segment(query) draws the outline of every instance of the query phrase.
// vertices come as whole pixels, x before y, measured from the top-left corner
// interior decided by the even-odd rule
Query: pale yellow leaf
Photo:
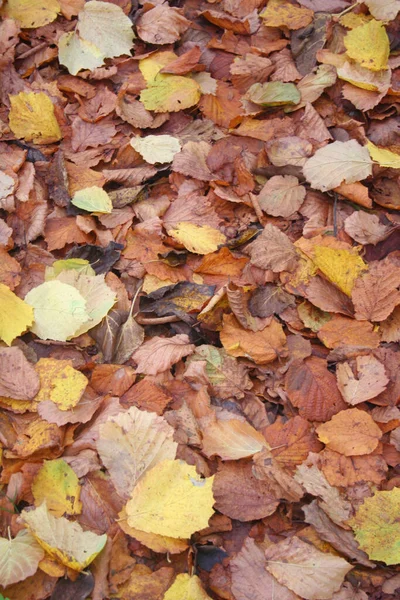
[[[25,579],[35,574],[39,563],[44,556],[44,552],[31,533],[26,530],[19,531],[14,539],[0,538],[0,586],[6,587]]]
[[[21,28],[25,29],[41,27],[55,20],[61,9],[58,0],[46,0],[45,2],[42,0],[7,0],[7,1],[2,12],[2,16],[14,19]]]
[[[201,226],[188,222],[178,222],[174,228],[168,231],[169,235],[182,244],[188,250],[193,253],[205,255],[217,251],[220,245],[226,243],[226,237],[219,230],[206,225]]]
[[[181,150],[181,145],[179,141],[176,137],[169,135],[149,135],[142,138],[138,137],[132,138],[130,141],[130,145],[143,157],[145,161],[151,164],[172,162],[175,155],[177,153]]]
[[[5,285],[0,282],[0,337],[6,344],[10,346],[14,339],[26,331],[33,323],[33,311],[32,307],[18,297]]]

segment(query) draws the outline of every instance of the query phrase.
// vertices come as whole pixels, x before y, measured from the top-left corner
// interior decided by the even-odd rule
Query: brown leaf
[[[299,363],[293,363],[289,368],[287,372],[285,385],[288,396],[293,405],[299,408],[300,416],[313,421],[325,422],[338,412],[343,410],[346,406],[337,388],[335,376],[328,370],[326,361],[322,359],[312,356]]]
[[[305,198],[306,192],[305,188],[300,185],[297,177],[285,176],[274,176],[265,184],[261,191],[258,199],[261,207],[267,214],[274,216],[281,216],[287,218],[293,215],[301,206]]]
[[[295,248],[289,238],[276,227],[269,223],[264,229],[260,236],[250,245],[249,250],[251,260],[251,264],[262,269],[270,269],[278,273],[285,270],[293,270],[297,262],[297,254]]]
[[[280,466],[279,467],[278,461],[273,458],[269,449],[264,449],[252,457],[253,461],[252,474],[258,479],[267,482],[271,490],[277,498],[285,500],[289,502],[297,502],[303,497],[304,493],[303,489],[295,480],[291,474]]]
[[[377,215],[370,214],[364,211],[355,211],[354,213],[345,219],[344,225],[346,233],[356,241],[362,244],[372,244],[374,245],[386,238],[390,232],[390,228],[380,223],[379,218]]]
[[[196,142],[192,141],[188,141],[183,147],[181,151],[175,154],[172,164],[172,170],[181,174],[192,177],[199,180],[209,181],[214,178],[206,162],[206,159],[212,147],[207,142],[203,141]]]
[[[369,414],[358,409],[354,408],[341,411],[333,416],[331,420],[317,427],[317,433],[320,440],[330,449],[345,455],[346,456],[355,456],[369,454],[377,448],[379,441],[382,436],[382,432]]]
[[[381,456],[372,454],[373,455],[354,456],[348,457],[327,448],[325,448],[320,454],[321,469],[329,483],[333,486],[342,487],[353,486],[360,483],[369,482],[379,485],[385,477],[388,469],[386,462]]]
[[[121,400],[122,406],[135,406],[143,410],[154,412],[159,415],[163,414],[166,407],[172,400],[172,397],[169,395],[159,386],[148,377],[146,377],[134,385],[122,396]]]
[[[154,375],[170,369],[172,365],[178,362],[184,357],[192,354],[195,349],[194,345],[190,343],[189,337],[185,334],[178,334],[171,338],[164,338],[156,336],[147,341],[133,354],[132,359],[137,365],[136,372],[150,375]]]
[[[271,493],[269,485],[266,482],[258,480],[252,475],[252,467],[250,463],[235,461],[229,461],[222,464],[221,468],[215,475],[213,486],[213,492],[215,500],[215,508],[222,513],[234,519],[242,521],[250,521],[266,517],[274,513],[280,501]]]
[[[109,364],[98,364],[93,368],[90,384],[97,393],[105,395],[105,394],[109,394],[121,397],[135,382],[135,375],[134,371],[131,367]]]
[[[274,423],[263,430],[264,435],[271,448],[271,453],[282,467],[293,469],[304,461],[310,452],[317,452],[321,450],[322,446],[308,421],[299,416],[296,416],[285,422],[278,418]]]
[[[339,389],[345,401],[353,406],[376,397],[386,389],[389,380],[385,372],[384,366],[373,355],[356,356],[356,376],[352,370],[350,364],[346,362],[337,366],[336,375]]]
[[[22,350],[16,347],[0,348],[0,395],[19,400],[32,400],[36,395],[40,388],[40,379],[34,368],[26,358]]]
[[[352,294],[352,298],[355,308],[355,315],[356,319],[361,320],[382,321],[386,319],[400,301],[400,293],[397,289],[400,284],[400,268],[387,259],[383,261],[375,261],[369,264],[369,271],[365,274],[357,279],[354,286]]]
[[[353,316],[354,312],[353,304],[348,296],[334,285],[324,278],[319,276],[314,276],[306,286],[305,295],[310,302],[322,310],[331,313],[340,313],[349,316]]]
[[[379,345],[379,334],[374,329],[373,324],[366,321],[355,321],[349,318],[335,315],[331,320],[324,324],[318,332],[319,339],[329,348],[342,348],[347,346],[351,347],[368,348],[377,348]]]
[[[274,314],[280,315],[288,306],[295,306],[295,301],[294,296],[286,292],[281,288],[272,284],[266,284],[265,286],[261,286],[253,293],[249,302],[249,309],[254,316],[266,318]]]
[[[183,15],[181,10],[164,5],[158,5],[139,16],[136,23],[137,31],[140,38],[145,41],[152,44],[171,44],[178,40],[183,33],[188,29],[190,22]]]

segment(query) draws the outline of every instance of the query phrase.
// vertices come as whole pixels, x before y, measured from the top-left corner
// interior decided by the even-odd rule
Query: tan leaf
[[[214,178],[206,162],[206,159],[211,149],[211,145],[204,141],[195,142],[193,141],[189,141],[184,146],[181,151],[175,154],[172,165],[172,170],[181,174],[192,177],[199,180],[209,181]]]
[[[276,227],[269,223],[264,229],[260,236],[251,244],[249,249],[251,258],[251,264],[262,269],[270,269],[278,273],[285,270],[293,270],[297,262],[297,254],[294,246],[287,236]]]
[[[390,228],[380,223],[378,216],[364,211],[355,211],[354,213],[345,219],[344,226],[346,233],[356,241],[362,244],[372,244],[374,245],[386,238],[390,232]]]
[[[262,209],[268,214],[275,216],[289,217],[299,209],[305,199],[306,191],[304,187],[300,185],[297,177],[287,176],[274,176],[265,184],[260,193],[259,198],[259,202]]]
[[[264,435],[271,448],[271,452],[281,466],[292,470],[306,459],[310,452],[317,452],[321,450],[322,446],[317,437],[310,423],[298,415],[285,422],[278,418],[274,423],[263,430]]]
[[[143,373],[151,375],[155,375],[167,370],[184,357],[192,354],[195,349],[194,345],[190,343],[189,337],[185,334],[179,334],[171,338],[163,338],[158,336],[154,336],[143,344],[131,357],[137,365],[136,370],[137,373]]]
[[[140,38],[146,42],[153,44],[171,44],[178,40],[183,33],[188,29],[190,22],[184,17],[179,9],[170,7],[165,5],[157,5],[148,11],[140,15],[136,23],[137,32]]]
[[[115,487],[121,498],[128,500],[133,489],[140,477],[148,470],[163,460],[175,458],[177,445],[173,440],[174,431],[163,418],[153,413],[142,411],[133,406],[126,412],[122,412],[117,415],[109,417],[107,421],[99,427],[100,436],[96,444],[101,460],[108,471]]]
[[[28,361],[22,351],[16,347],[0,348],[0,395],[19,400],[32,400],[38,392],[40,388],[40,382],[39,377],[34,368]]]
[[[253,428],[250,424],[245,421],[233,418],[227,418],[229,415],[224,415],[225,418],[218,418],[218,413],[216,418],[204,417],[198,420],[202,434],[202,450],[207,457],[218,455],[224,460],[236,460],[252,456],[268,446],[264,436]]]
[[[369,414],[356,408],[344,410],[333,416],[331,420],[317,427],[317,433],[320,440],[330,449],[345,455],[346,456],[355,456],[369,454],[377,448],[379,441],[382,436],[382,432]]]
[[[264,552],[256,543],[253,538],[247,537],[240,551],[231,559],[229,564],[232,578],[232,591],[236,600],[268,600],[276,597],[277,600],[297,600],[298,596],[275,580],[275,579],[266,569],[267,564]]]
[[[281,137],[277,141],[272,141],[267,144],[267,153],[269,159],[273,165],[279,167],[290,165],[299,167],[303,167],[312,153],[312,144],[306,140],[296,136]]]
[[[384,366],[373,355],[356,356],[356,376],[348,362],[337,365],[336,374],[339,389],[345,401],[353,406],[376,397],[385,390],[390,380],[386,375]]]
[[[306,288],[305,295],[308,300],[315,306],[324,311],[331,313],[340,313],[347,316],[353,316],[354,311],[352,303],[348,296],[327,280],[320,276],[316,276],[311,279]]]
[[[355,308],[355,315],[356,319],[360,320],[383,321],[391,314],[396,305],[400,303],[400,293],[397,289],[400,284],[400,268],[387,259],[382,261],[375,261],[369,264],[369,269],[367,273],[357,279],[354,286],[352,294],[352,298]]]
[[[306,600],[330,600],[333,593],[339,589],[346,575],[353,567],[341,557],[319,551],[313,546],[304,542],[294,535],[290,538],[271,546],[266,550],[267,570],[276,577],[281,584],[286,586]]]
[[[273,492],[276,497],[289,502],[297,502],[303,497],[304,492],[301,486],[293,477],[293,475],[279,465],[278,461],[273,458],[269,449],[265,448],[253,457],[253,462],[252,473],[256,478],[269,484],[271,492]]]
[[[325,448],[319,455],[320,459],[321,469],[327,480],[332,486],[341,487],[353,486],[359,483],[369,482],[379,485],[385,477],[388,469],[385,459],[381,456],[372,454],[368,455],[347,457],[342,454]]]
[[[368,208],[372,208],[372,201],[369,195],[369,188],[359,182],[352,183],[342,183],[333,190],[338,193],[342,196],[359,205]]]
[[[318,332],[318,336],[327,348],[340,348],[348,346],[353,347],[378,348],[380,340],[378,332],[374,331],[373,324],[366,321],[356,321],[347,317],[335,315],[331,320],[324,324]]]
[[[380,324],[380,329],[382,341],[387,342],[400,342],[400,308],[398,305],[388,318]]]

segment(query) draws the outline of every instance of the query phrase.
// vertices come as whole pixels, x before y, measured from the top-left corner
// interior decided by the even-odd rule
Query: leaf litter
[[[400,385],[399,126],[398,106],[400,6],[399,0],[191,0],[187,1],[79,0],[0,0],[0,575],[0,598],[15,600],[78,599],[109,600],[378,600],[399,594]]]

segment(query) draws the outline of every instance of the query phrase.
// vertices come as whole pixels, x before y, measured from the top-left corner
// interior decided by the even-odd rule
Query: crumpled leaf
[[[172,585],[163,596],[163,600],[211,600],[210,596],[206,593],[198,576],[194,575],[190,576],[188,573],[182,573],[177,575],[176,579]]]
[[[33,366],[26,358],[21,349],[17,347],[5,348],[0,348],[0,396],[4,396],[18,400],[32,400],[40,389],[40,383],[38,375]]]
[[[127,519],[129,526],[151,533],[177,538],[188,538],[195,532],[208,526],[208,521],[214,512],[212,507],[214,503],[212,488],[214,476],[201,480],[195,468],[180,460],[164,460],[147,472],[136,485],[126,506]]]
[[[389,379],[386,375],[384,365],[372,355],[356,356],[356,376],[353,372],[349,363],[345,362],[337,365],[336,374],[339,389],[345,401],[353,406],[374,398],[384,391],[389,383]]]
[[[374,421],[369,413],[363,411],[355,408],[339,411],[331,420],[318,426],[316,430],[319,438],[328,448],[346,456],[355,456],[369,454],[377,448],[379,441],[382,436],[382,431]]]
[[[374,71],[379,71],[387,68],[388,60],[390,52],[390,45],[388,36],[383,23],[372,19],[366,23],[355,28],[347,33],[344,39],[344,44],[346,48],[348,56],[362,66]]]
[[[103,354],[105,362],[119,365],[125,363],[142,344],[144,339],[144,330],[135,320],[130,311],[118,310],[111,310],[103,319],[100,324],[93,328],[90,332],[91,337],[96,340]]]
[[[400,533],[400,526],[398,520],[398,516],[400,508],[400,490],[397,486],[389,491],[376,491],[372,497],[368,497],[364,499],[364,503],[359,507],[354,517],[350,518],[348,523],[352,528],[361,549],[367,553],[370,559],[380,561],[390,565],[397,564],[400,560],[400,552],[398,540]]]
[[[82,504],[79,499],[81,489],[77,475],[63,459],[57,459],[55,460],[45,461],[43,465],[32,482],[32,492],[36,506],[40,506],[45,500],[50,514],[57,517],[80,514],[82,509]]]
[[[180,152],[182,146],[176,137],[169,135],[149,135],[144,137],[135,137],[130,140],[130,145],[143,157],[145,161],[151,164],[172,162],[173,159],[176,153]]]
[[[294,536],[276,544],[271,545],[266,549],[267,569],[281,584],[286,586],[306,600],[330,600],[333,593],[339,589],[346,575],[353,567],[341,557],[320,551],[310,544],[303,542],[300,538]]]
[[[174,228],[168,231],[169,235],[185,246],[185,248],[191,252],[198,254],[209,254],[218,250],[219,246],[226,242],[226,237],[219,230],[204,224],[200,226],[189,222],[178,222]]]
[[[75,206],[91,213],[107,214],[112,212],[112,203],[108,194],[101,188],[97,186],[94,186],[82,189],[76,192],[70,202]]]
[[[36,571],[40,562],[44,556],[44,552],[31,533],[26,530],[22,529],[17,534],[14,539],[0,538],[0,586],[6,587],[23,580],[33,575]]]
[[[33,311],[32,307],[22,300],[5,285],[0,282],[0,337],[9,347],[14,339],[24,333],[33,323]]]
[[[132,28],[132,23],[119,6],[112,3],[92,0],[87,2],[79,13],[77,26],[75,32],[63,34],[59,41],[59,57],[60,63],[66,65],[71,74],[76,75],[81,69],[92,69],[103,64],[105,59],[123,55],[129,55],[133,44],[134,34]]]
[[[46,0],[45,4],[42,0],[7,0],[2,13],[3,16],[14,19],[20,27],[25,29],[42,27],[43,26],[54,21],[60,12],[60,3],[56,0]]]
[[[97,441],[96,446],[103,464],[107,469],[118,493],[125,501],[129,498],[138,480],[148,471],[163,460],[172,460],[176,457],[177,443],[173,441],[174,430],[165,420],[154,413],[140,410],[132,405],[127,412],[122,412],[117,415],[109,417],[106,423],[102,424],[99,429],[100,435]]]
[[[21,92],[16,95],[10,95],[10,99],[11,109],[9,115],[9,124],[12,131],[17,138],[23,138],[27,142],[32,141],[37,144],[49,144],[59,141],[62,137],[62,133],[54,112],[54,107],[50,98],[43,92]]]
[[[365,179],[372,174],[372,162],[368,150],[359,144],[356,140],[353,139],[346,142],[336,141],[316,151],[313,157],[308,159],[303,168],[304,175],[313,188],[325,192],[337,187],[344,182],[351,183]]]
[[[190,343],[189,337],[185,334],[179,334],[169,338],[163,338],[156,335],[147,341],[133,354],[132,359],[137,363],[136,372],[151,375],[155,375],[167,370],[174,364],[186,356],[190,355],[195,350],[195,346]]]
[[[29,529],[39,543],[46,551],[52,557],[59,560],[62,564],[76,571],[81,571],[87,567],[103,549],[107,540],[107,534],[99,536],[89,531],[84,531],[78,523],[70,521],[63,517],[59,518],[54,517],[48,510],[44,501],[41,506],[32,510],[22,510],[21,517]]]
[[[42,339],[51,339],[61,341],[66,341],[69,337],[73,337],[80,327],[89,320],[90,316],[86,309],[86,301],[77,289],[72,286],[57,280],[53,280],[42,284],[32,289],[25,297],[25,302],[34,308],[34,323],[30,330]]]

